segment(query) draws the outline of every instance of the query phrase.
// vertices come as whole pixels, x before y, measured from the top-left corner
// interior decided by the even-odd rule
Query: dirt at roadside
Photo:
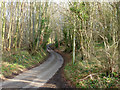
[[[68,79],[67,81],[64,75],[64,68],[67,63],[71,61],[72,57],[70,55],[60,51],[56,49],[53,51],[55,51],[60,54],[62,54],[60,55],[64,58],[64,62],[63,65],[56,73],[45,85],[40,88],[74,88],[74,87]]]

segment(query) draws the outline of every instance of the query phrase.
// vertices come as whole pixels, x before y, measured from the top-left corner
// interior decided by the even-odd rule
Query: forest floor
[[[72,59],[71,55],[67,53],[65,53],[62,51],[58,49],[54,49],[54,51],[58,53],[63,57],[64,61],[63,65],[56,73],[48,82],[41,87],[39,88],[74,88],[75,87],[70,81],[66,79],[64,72],[64,69],[67,63],[69,63]]]

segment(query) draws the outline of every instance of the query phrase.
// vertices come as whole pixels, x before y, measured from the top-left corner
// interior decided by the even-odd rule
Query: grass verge
[[[5,78],[12,78],[16,75],[17,75],[22,72],[26,70],[30,69],[38,65],[44,61],[46,56],[48,55],[48,53],[42,49],[40,50],[42,51],[36,51],[34,55],[32,55],[26,51],[25,50],[23,51],[20,50],[16,51],[12,50],[9,52],[4,52],[2,56],[2,60],[1,69],[0,77],[3,81]]]

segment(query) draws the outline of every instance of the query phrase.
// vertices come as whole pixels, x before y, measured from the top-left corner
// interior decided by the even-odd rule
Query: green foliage
[[[105,77],[105,75],[102,79],[101,76],[99,79],[95,79],[93,80],[89,79],[89,80],[80,81],[77,87],[88,88],[116,88],[119,83],[118,83],[119,81],[120,83],[119,78],[111,77]]]
[[[70,10],[75,13],[78,17],[78,18],[83,20],[87,20],[89,16],[88,13],[88,9],[86,7],[84,2],[79,3],[81,4],[75,3],[74,2],[74,6],[70,6]]]
[[[50,29],[48,29],[48,25],[45,29],[44,33],[44,37],[42,45],[43,48],[46,49],[46,46],[49,40],[50,34],[52,30]]]
[[[55,37],[55,47],[58,48],[58,43],[57,34]]]
[[[100,62],[95,60],[94,61],[90,62],[92,61],[86,61],[88,60],[85,61],[76,61],[76,62],[73,66],[72,62],[68,63],[65,68],[65,70],[64,68],[65,74],[67,78],[67,79],[75,83],[77,88],[116,88],[120,85],[119,74],[114,72],[114,76],[112,78],[110,75],[106,76],[107,75],[103,72],[100,71],[103,70],[102,67],[103,69],[102,65],[98,64],[96,64]],[[91,74],[93,79],[92,79],[87,75],[89,75]]]

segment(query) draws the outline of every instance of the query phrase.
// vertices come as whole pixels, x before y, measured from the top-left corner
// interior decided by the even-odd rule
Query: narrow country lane
[[[50,56],[44,63],[39,66],[32,69],[24,72],[12,79],[8,79],[7,81],[2,82],[2,88],[38,88],[42,86],[51,78],[52,78],[52,77],[59,69],[62,65],[63,63],[63,59],[61,55],[57,53],[50,49],[48,49],[48,51],[50,54]]]
[[[73,90],[85,88],[93,88],[115,89],[119,90],[120,86],[120,0],[1,0],[0,5],[0,24],[1,30],[0,41],[0,74],[0,90],[16,90],[32,90],[56,89],[73,89]]]

